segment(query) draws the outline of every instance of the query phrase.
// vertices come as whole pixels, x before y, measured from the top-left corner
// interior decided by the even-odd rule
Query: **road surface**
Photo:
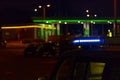
[[[26,57],[23,56],[23,54],[24,48],[18,47],[11,47],[13,48],[7,47],[9,48],[0,48],[0,80],[38,80],[39,77],[48,76],[48,78],[51,73],[57,60],[56,58],[41,58],[37,56],[33,57],[32,56]]]

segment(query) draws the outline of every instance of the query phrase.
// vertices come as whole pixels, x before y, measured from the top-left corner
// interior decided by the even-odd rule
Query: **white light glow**
[[[42,6],[38,6],[38,8],[42,8]]]
[[[75,40],[74,42],[76,43],[80,41],[81,40]]]
[[[87,14],[89,11],[90,10],[86,10]]]
[[[48,4],[47,7],[50,7],[50,4]]]
[[[97,17],[97,14],[95,14],[94,17]]]
[[[88,15],[87,13],[87,17],[90,17],[89,13]]]
[[[34,9],[35,12],[37,12],[37,9]]]
[[[61,21],[58,22],[61,23]]]
[[[80,42],[100,42],[100,40],[98,39],[94,39],[90,40],[80,40]]]
[[[47,20],[46,23],[49,23]]]
[[[77,22],[80,23],[80,21]]]
[[[67,24],[67,22],[63,23],[66,24]]]
[[[83,22],[80,23],[83,24]]]

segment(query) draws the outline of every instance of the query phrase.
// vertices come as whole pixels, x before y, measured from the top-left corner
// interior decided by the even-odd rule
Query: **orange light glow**
[[[47,29],[45,28],[50,29],[57,29],[54,27],[43,26],[37,25],[30,25],[26,26],[9,26],[5,27],[7,26],[1,27],[1,29],[14,29],[27,28],[43,28]]]

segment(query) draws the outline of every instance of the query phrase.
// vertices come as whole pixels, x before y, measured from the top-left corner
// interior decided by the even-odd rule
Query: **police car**
[[[120,80],[120,50],[113,50],[111,49],[109,50],[105,48],[102,48],[102,49],[98,47],[96,48],[88,47],[78,49],[70,50],[64,53],[58,60],[57,64],[56,64],[50,77],[48,78],[44,77],[45,80]],[[77,45],[88,46],[86,45],[90,46],[90,44],[96,46],[105,44],[104,43],[104,39],[102,38],[78,38],[80,39],[75,39],[73,40],[73,44],[79,46]]]

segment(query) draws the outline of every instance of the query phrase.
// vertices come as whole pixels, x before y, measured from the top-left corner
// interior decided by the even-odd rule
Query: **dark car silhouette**
[[[39,44],[31,44],[26,47],[28,48],[25,48],[24,53],[25,56],[32,55],[32,56],[37,55],[39,55],[41,57],[45,55],[47,56],[50,55],[55,56],[56,55],[56,51],[55,46],[53,43],[43,43]]]
[[[52,56],[50,55],[55,56],[56,54],[56,46],[52,43],[46,43],[42,44],[42,46],[38,47],[37,52],[40,57],[45,56],[43,55],[50,56],[48,55]]]
[[[54,69],[53,70],[52,74],[49,80],[120,80],[120,51],[118,50],[114,50],[98,49],[76,49],[78,50],[73,50],[65,52],[58,60],[58,61]]]
[[[38,46],[39,45],[33,44],[29,44],[24,50],[24,56],[33,55],[34,56],[36,52],[36,50]]]

